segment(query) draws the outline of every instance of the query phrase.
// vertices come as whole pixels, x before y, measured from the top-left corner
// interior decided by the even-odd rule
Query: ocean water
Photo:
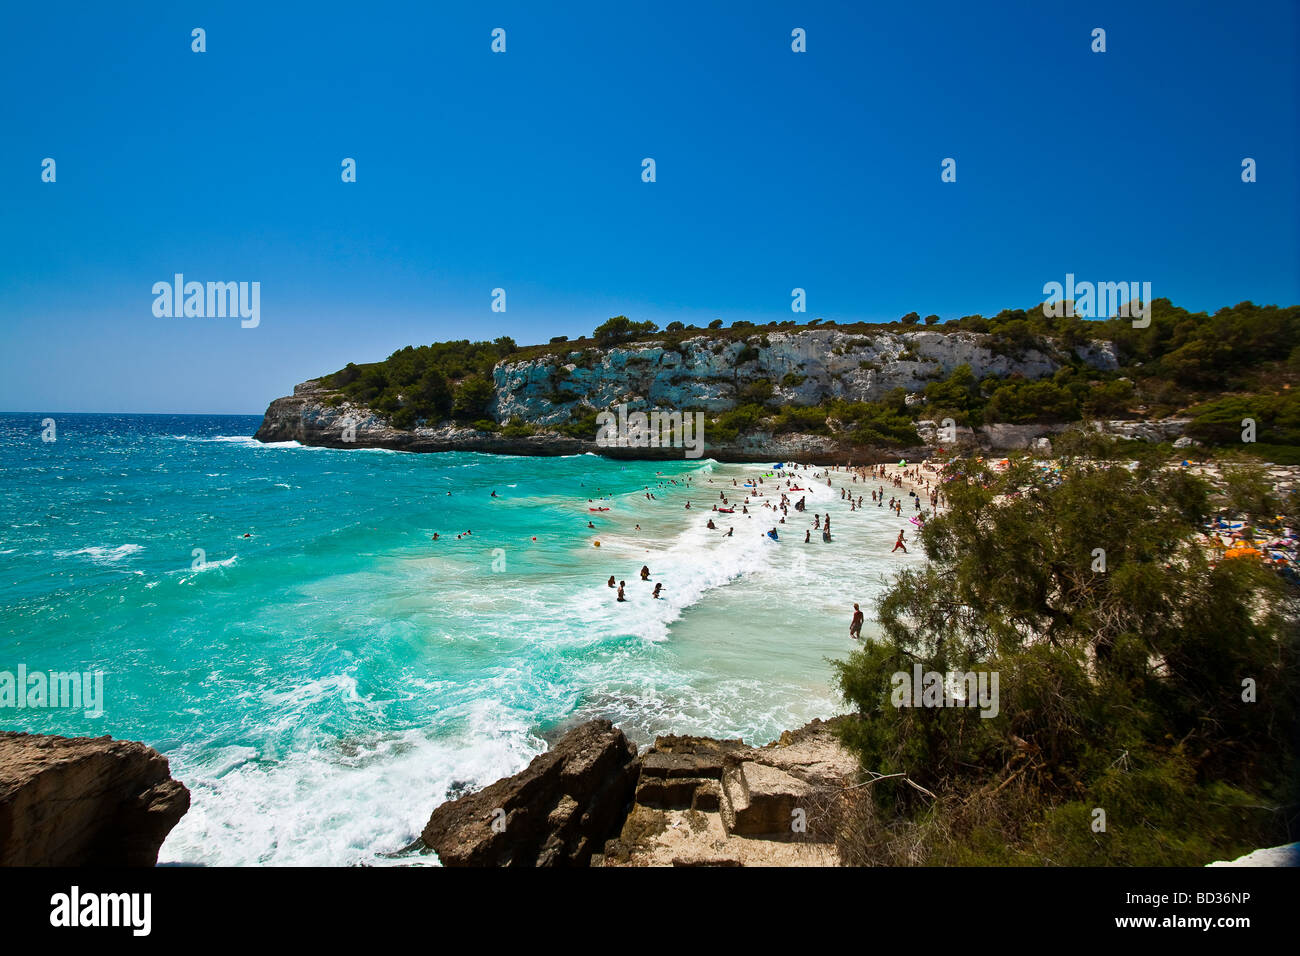
[[[918,558],[888,553],[899,528],[912,526],[871,506],[852,514],[838,492],[849,477],[832,473],[833,489],[801,472],[810,517],[792,512],[775,543],[762,535],[780,517],[754,501],[753,516],[706,514],[720,491],[770,469],[701,461],[619,462],[588,455],[555,459],[323,449],[252,441],[259,417],[55,415],[57,440],[42,441],[42,414],[0,416],[0,671],[103,671],[104,714],[62,709],[0,709],[2,729],[143,740],[161,751],[193,794],[192,808],[163,845],[160,863],[339,865],[433,862],[395,854],[415,839],[436,803],[519,770],[570,724],[594,717],[609,717],[641,745],[666,732],[738,737],[759,745],[810,719],[841,713],[828,662],[853,650],[847,631],[854,600],[868,613],[888,574]],[[802,543],[813,512],[832,512],[835,542]],[[628,602],[619,604],[605,583],[610,574],[627,581]],[[637,573],[644,563],[665,589],[659,601]]]

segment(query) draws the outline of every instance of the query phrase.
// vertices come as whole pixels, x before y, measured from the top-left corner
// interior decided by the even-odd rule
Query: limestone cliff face
[[[625,402],[630,410],[701,411],[716,413],[735,408],[746,385],[771,382],[774,403],[811,406],[827,399],[873,400],[899,386],[912,393],[968,363],[977,377],[1018,373],[1032,379],[1052,374],[1074,355],[1101,371],[1119,367],[1111,343],[1090,343],[1067,354],[1048,344],[1013,357],[995,350],[989,335],[967,332],[907,331],[852,334],[833,327],[780,332],[757,330],[743,342],[703,333],[671,347],[651,341],[604,349],[557,346],[555,353],[520,361],[505,360],[495,367],[491,415],[498,424],[516,419],[545,429]],[[314,379],[297,386],[293,395],[273,400],[255,437],[263,442],[290,441],[338,448],[375,447],[417,452],[464,451],[527,455],[568,455],[592,452],[610,457],[682,459],[682,449],[598,447],[594,434],[576,438],[552,430],[517,437],[450,423],[428,424],[409,429],[392,428],[385,416],[343,398]],[[843,436],[751,432],[725,444],[710,440],[706,429],[706,457],[735,461],[796,460],[815,464],[893,460],[923,456],[928,447],[875,449],[854,446]],[[997,433],[978,436],[975,443],[999,448]],[[1044,425],[1030,438],[1012,436],[1019,446],[1051,431]]]
[[[977,377],[1018,373],[1032,379],[1055,373],[1065,356],[1030,350],[1015,358],[993,351],[987,334],[927,331],[853,334],[829,328],[755,334],[746,342],[700,335],[671,348],[650,342],[600,350],[574,350],[548,357],[498,364],[494,372],[496,420],[505,421],[514,416],[538,424],[563,423],[584,406],[602,410],[626,401],[630,409],[686,409],[719,412],[735,408],[740,390],[758,381],[771,381],[776,404],[814,405],[826,399],[873,400],[899,386],[912,392],[968,363]],[[1090,343],[1074,353],[1100,371],[1119,368],[1111,343]]]

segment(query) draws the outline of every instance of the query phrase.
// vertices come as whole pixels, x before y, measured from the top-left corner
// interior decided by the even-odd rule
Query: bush
[[[1289,585],[1261,562],[1209,561],[1199,533],[1213,506],[1207,484],[1158,460],[1139,460],[1133,470],[1068,460],[1058,481],[1018,458],[1003,477],[967,462],[964,479],[946,484],[950,509],[929,521],[918,535],[928,564],[897,573],[877,609],[883,636],[835,665],[839,687],[857,714],[842,725],[843,741],[872,772],[904,774],[932,798],[897,778],[872,786],[869,805],[846,831],[847,857],[862,862],[1196,865],[1289,840],[1282,807],[1296,802],[1295,746],[1300,737],[1300,621]],[[1000,676],[997,714],[982,718],[973,707],[896,707],[891,699],[893,673],[911,674],[913,663],[928,671],[996,671]],[[1241,675],[1254,677],[1259,693],[1254,703],[1241,700]],[[1093,833],[1090,824],[1097,806],[1107,813],[1107,833]],[[1095,548],[1104,551],[1105,570],[1097,570]]]
[[[772,383],[766,380],[758,380],[748,384],[741,389],[738,395],[738,402],[742,405],[756,405],[761,406],[767,404],[772,397],[774,390]]]
[[[466,378],[455,388],[453,405],[451,410],[454,418],[465,422],[485,418],[488,409],[495,397],[495,389],[491,381],[480,375],[473,375]]]
[[[658,329],[654,322],[633,322],[625,316],[618,316],[609,319],[594,330],[593,337],[598,346],[608,348],[634,339],[639,336],[653,333]]]

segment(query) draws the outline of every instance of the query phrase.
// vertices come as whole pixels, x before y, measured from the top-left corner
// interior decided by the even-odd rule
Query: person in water
[[[716,530],[716,526],[713,520],[710,518],[707,524],[708,529]]]
[[[495,498],[496,496],[497,498],[497,494],[495,490],[494,489],[491,493],[491,497]]]
[[[439,535],[438,533],[434,533],[433,537],[432,535],[432,540],[436,541],[439,540]]]
[[[810,543],[810,538],[811,530],[806,530],[805,541],[804,543]]]
[[[891,554],[895,552],[901,548],[906,555],[908,552],[904,543],[904,530],[899,530],[898,537],[891,552]]]
[[[851,621],[849,633],[851,638],[857,639],[861,639],[861,630],[864,618],[864,615],[861,611],[858,604],[854,602],[854,613]]]
[[[620,580],[617,591],[617,602],[625,602],[626,600],[624,590],[625,582]]]
[[[648,581],[650,576],[650,571],[648,567],[643,565],[642,569],[640,571],[640,576],[642,581]]]
[[[661,594],[662,584],[657,582],[652,594],[652,598],[657,599],[661,598]]]
[[[615,576],[611,575],[608,580],[607,585],[610,588],[616,588]]]

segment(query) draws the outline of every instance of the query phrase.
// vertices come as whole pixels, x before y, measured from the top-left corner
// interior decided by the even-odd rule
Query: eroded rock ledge
[[[142,743],[114,740],[110,737],[79,738],[0,732],[0,866],[153,866],[157,861],[158,851],[166,836],[190,807],[190,794],[185,786],[171,777],[167,758]]]
[[[749,747],[739,740],[662,736],[642,755],[610,721],[591,721],[570,731],[521,773],[436,808],[421,838],[449,866],[686,866],[835,865],[839,862],[834,844],[836,822],[852,797],[858,764],[833,735],[836,721],[815,721],[764,747]]]

